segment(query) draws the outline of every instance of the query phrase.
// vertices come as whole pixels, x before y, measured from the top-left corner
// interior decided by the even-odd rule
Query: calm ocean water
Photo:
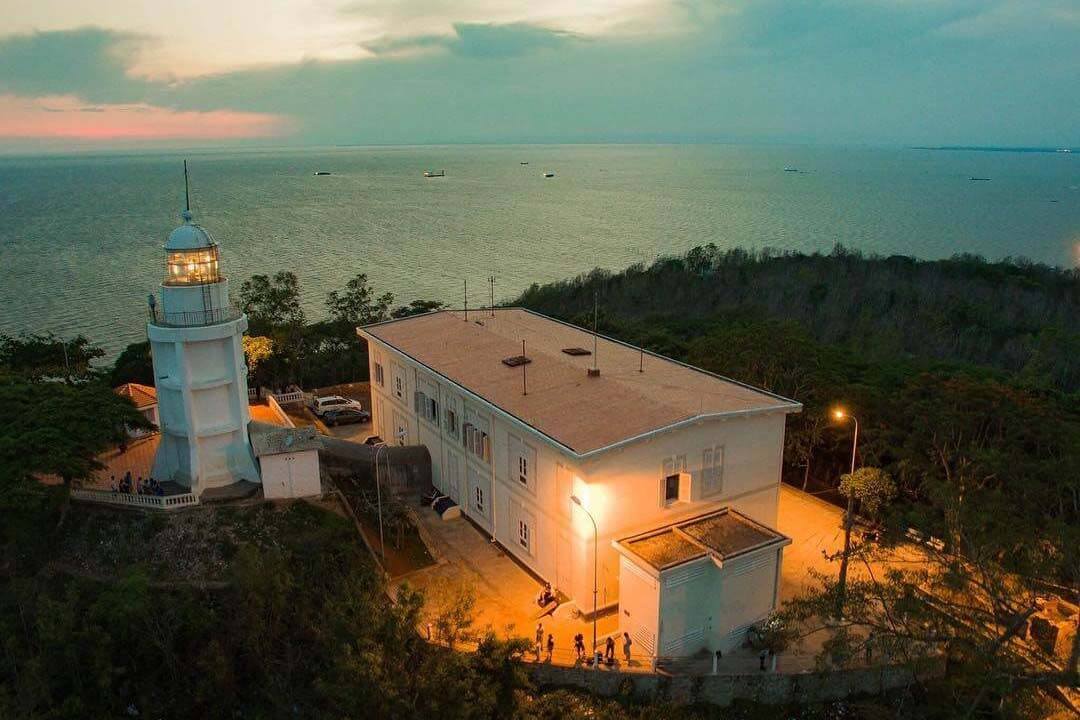
[[[326,291],[341,287],[355,273],[366,272],[378,291],[392,291],[400,301],[426,297],[461,303],[463,279],[469,279],[471,305],[487,302],[486,276],[495,275],[497,298],[510,298],[531,283],[561,279],[598,266],[615,269],[708,242],[727,247],[827,250],[838,242],[870,252],[937,258],[968,251],[990,257],[1021,256],[1056,265],[1073,266],[1080,238],[1080,155],[721,145],[617,146],[382,147],[188,153],[196,218],[217,237],[234,292],[249,275],[291,268],[300,278],[309,317],[322,316]],[[145,299],[163,275],[163,239],[178,222],[183,196],[180,154],[0,158],[0,332],[84,333],[113,353],[144,336]],[[446,169],[445,178],[423,179],[424,169]],[[971,176],[993,178],[988,182],[968,181]]]

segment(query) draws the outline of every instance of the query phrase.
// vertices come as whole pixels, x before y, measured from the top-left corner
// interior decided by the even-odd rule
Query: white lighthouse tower
[[[185,160],[185,206],[182,225],[172,231],[164,247],[166,254],[166,273],[160,288],[160,303],[150,296],[150,319],[146,330],[151,346],[158,401],[161,439],[154,464],[154,477],[159,480],[173,480],[196,494],[240,481],[260,482],[248,438],[249,415],[246,371],[241,338],[248,325],[247,317],[229,302],[228,281],[219,271],[219,248],[210,233],[192,221]]]

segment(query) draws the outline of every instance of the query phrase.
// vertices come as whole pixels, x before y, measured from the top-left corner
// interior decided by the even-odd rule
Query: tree
[[[391,318],[401,318],[431,312],[445,308],[446,304],[440,301],[432,300],[422,300],[418,299],[411,301],[407,306],[400,306],[394,309],[391,314]]]
[[[92,372],[91,363],[104,355],[104,350],[91,343],[83,334],[71,339],[64,339],[50,334],[24,334],[16,337],[0,334],[0,369],[34,380],[62,378],[69,382],[88,378]]]
[[[110,373],[109,382],[114,387],[131,382],[154,386],[155,381],[150,344],[148,341],[129,344],[119,355]]]
[[[294,273],[285,270],[276,272],[272,279],[266,275],[258,274],[243,282],[240,290],[241,304],[242,308],[260,334],[264,331],[285,326],[303,326],[305,316],[300,304],[300,295],[299,280]]]
[[[837,618],[843,617],[849,564],[852,553],[851,536],[854,523],[856,504],[860,505],[870,515],[877,515],[886,503],[896,495],[896,487],[891,477],[879,468],[871,467],[864,467],[842,476],[839,488],[842,495],[847,499],[846,510],[844,516],[844,546],[840,558],[841,562],[836,591],[836,604],[835,613]]]
[[[257,336],[245,335],[242,339],[242,343],[249,374],[249,382],[253,382],[259,364],[271,357],[274,351],[274,344],[273,339],[265,336]]]
[[[352,326],[374,323],[387,319],[393,299],[393,293],[385,293],[376,297],[374,290],[370,287],[366,274],[359,274],[347,282],[346,288],[342,292],[332,291],[327,295],[326,304],[332,319],[336,322]]]
[[[63,479],[65,485],[87,477],[101,465],[96,456],[125,439],[127,428],[149,429],[152,425],[135,407],[129,399],[118,396],[104,383],[95,381],[72,385],[53,382],[30,382],[20,379],[0,380],[0,406],[5,409],[0,415],[0,482],[8,484],[42,475],[54,475]]]

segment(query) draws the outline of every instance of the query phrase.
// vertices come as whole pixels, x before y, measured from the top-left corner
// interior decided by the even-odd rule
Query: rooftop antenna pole
[[[185,211],[184,215],[185,219],[190,219],[190,201],[189,182],[187,162],[185,158],[183,162],[185,189]]]
[[[643,368],[644,352],[643,346],[639,347],[640,354],[639,359],[639,372],[643,372]]]
[[[522,373],[523,395],[527,395],[527,387],[526,368],[527,364],[526,357],[526,342],[523,338],[522,343]]]
[[[467,284],[467,278],[464,281],[464,319],[467,323],[468,319],[468,307]]]
[[[598,368],[598,359],[597,355],[598,347],[597,341],[598,323],[598,291],[594,291],[594,311],[593,334],[594,346],[593,350],[594,370]]]
[[[491,317],[495,318],[494,305],[494,295],[495,277],[493,274],[490,278],[490,301]]]

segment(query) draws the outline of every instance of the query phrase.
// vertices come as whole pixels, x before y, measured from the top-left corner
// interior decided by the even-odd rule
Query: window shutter
[[[691,475],[684,471],[679,473],[679,488],[678,497],[681,502],[689,502],[691,499]]]

